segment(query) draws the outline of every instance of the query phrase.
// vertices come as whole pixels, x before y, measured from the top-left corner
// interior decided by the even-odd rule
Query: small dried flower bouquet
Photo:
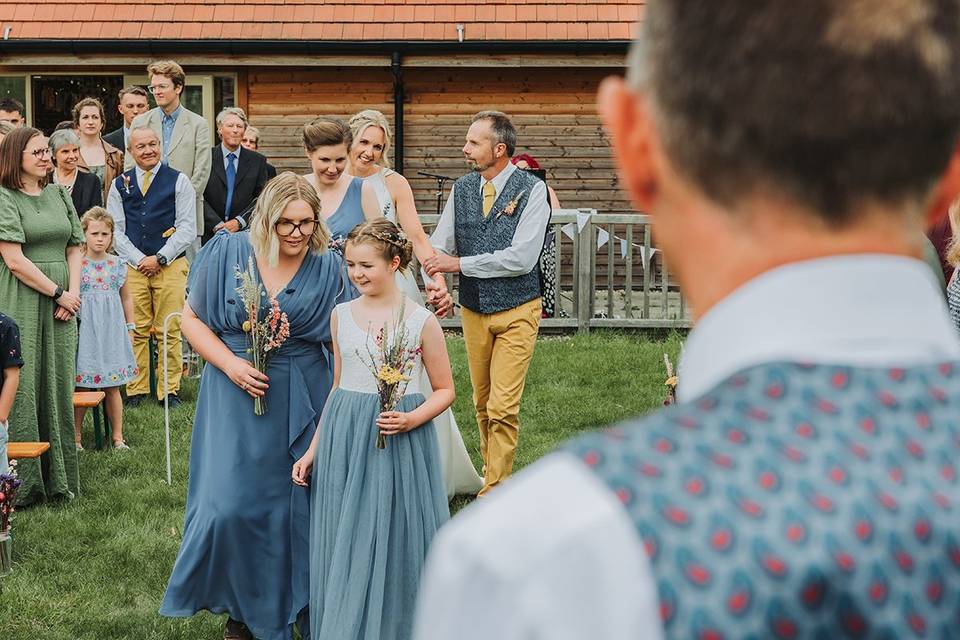
[[[376,352],[371,351],[368,340],[366,364],[376,379],[381,412],[394,411],[402,398],[411,379],[409,374],[422,351],[420,345],[410,345],[411,337],[404,322],[405,302],[400,307],[398,318],[392,327],[388,322],[378,331],[375,339]],[[378,429],[376,447],[382,449],[386,447],[386,438]]]
[[[240,285],[236,290],[246,312],[247,318],[243,324],[243,331],[248,334],[249,346],[247,352],[251,357],[251,363],[261,374],[266,372],[269,362],[289,336],[289,321],[286,313],[281,311],[279,303],[275,297],[269,297],[259,282],[252,256],[245,270],[240,269],[238,264],[236,275]],[[256,397],[254,401],[254,414],[261,417],[266,411],[265,397]]]

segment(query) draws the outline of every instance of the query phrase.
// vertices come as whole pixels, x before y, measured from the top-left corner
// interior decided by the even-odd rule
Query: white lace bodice
[[[394,203],[386,183],[385,178],[395,173],[392,169],[384,168],[363,180],[371,184],[378,200],[380,213],[394,224],[398,224]]]
[[[354,318],[350,302],[337,305],[337,343],[340,351],[341,365],[339,388],[346,390],[373,394],[377,394],[377,384],[369,365],[371,354],[378,356],[378,347],[375,341],[379,327],[360,327]],[[405,323],[408,336],[408,348],[420,347],[422,328],[430,315],[429,311],[408,299]],[[410,378],[404,394],[429,393],[429,389],[422,389],[420,380],[424,380],[422,359],[417,355],[412,370],[404,372]]]

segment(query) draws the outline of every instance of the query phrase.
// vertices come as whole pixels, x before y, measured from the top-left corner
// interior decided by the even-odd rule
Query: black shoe
[[[132,408],[139,407],[146,400],[147,396],[146,394],[135,394],[137,395],[128,396],[125,402],[125,406]]]
[[[241,622],[228,618],[224,629],[223,640],[254,640],[254,637],[247,626]]]
[[[167,399],[170,409],[174,409],[184,404],[177,394],[170,393],[172,394],[168,394]],[[162,400],[157,401],[161,407],[164,406],[164,401]]]

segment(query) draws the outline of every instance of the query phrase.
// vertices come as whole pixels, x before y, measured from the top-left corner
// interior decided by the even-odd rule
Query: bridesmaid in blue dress
[[[304,126],[302,137],[305,151],[311,163],[312,172],[304,176],[320,196],[323,216],[334,240],[343,240],[352,229],[367,219],[375,219],[381,216],[376,194],[371,185],[365,185],[363,179],[346,174],[349,149],[352,142],[352,133],[347,123],[338,118],[322,116]]]
[[[307,613],[309,590],[308,559],[309,492],[289,482],[292,464],[307,451],[333,380],[325,351],[331,347],[330,316],[342,289],[340,256],[326,250],[329,234],[321,220],[318,194],[300,177],[287,172],[269,182],[258,200],[249,232],[231,234],[221,231],[199,253],[190,271],[188,299],[182,323],[184,335],[206,361],[201,381],[191,447],[189,486],[183,539],[161,608],[162,616],[188,617],[200,610],[229,614],[224,638],[288,640],[296,623],[305,639],[310,637]],[[290,336],[270,362],[266,375],[259,373],[244,357],[248,339],[242,328],[246,316],[236,292],[238,267],[245,268],[251,255],[265,291],[276,298],[290,321]],[[262,416],[254,415],[253,398],[264,395],[268,411]]]
[[[343,640],[410,640],[417,592],[426,554],[433,536],[449,515],[434,418],[449,408],[454,399],[453,380],[442,329],[437,319],[398,288],[395,273],[409,264],[413,248],[392,222],[382,218],[357,227],[349,236],[346,253],[351,275],[361,294],[356,300],[338,305],[332,320],[336,361],[335,386],[311,446],[292,469],[292,481],[299,486],[314,485],[310,533],[311,601],[310,616],[313,638]],[[406,325],[406,348],[414,353],[403,371],[410,379],[394,411],[381,412],[376,380],[369,369],[370,354],[378,352],[378,327]],[[386,438],[385,448],[376,448],[378,429]],[[420,386],[422,380],[430,380],[426,389]]]

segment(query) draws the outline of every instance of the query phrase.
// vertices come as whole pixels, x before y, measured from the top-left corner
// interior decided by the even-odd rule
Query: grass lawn
[[[190,619],[165,619],[156,614],[180,541],[186,495],[190,430],[197,383],[189,379],[181,393],[186,405],[172,414],[173,487],[166,486],[162,411],[155,404],[128,411],[124,433],[133,450],[125,453],[92,451],[92,427],[88,416],[84,434],[87,451],[81,453],[82,494],[73,501],[24,509],[14,517],[14,573],[0,580],[0,640],[219,639],[224,618],[202,613]],[[658,408],[664,398],[663,352],[668,352],[676,363],[681,337],[675,333],[658,342],[635,335],[599,332],[584,336],[544,338],[539,342],[528,378],[521,414],[521,434],[515,467],[528,465],[575,434]],[[462,339],[452,337],[448,340],[458,394],[454,410],[469,451],[479,469],[478,438],[471,403],[471,390]],[[460,496],[450,505],[455,512],[470,500]]]

